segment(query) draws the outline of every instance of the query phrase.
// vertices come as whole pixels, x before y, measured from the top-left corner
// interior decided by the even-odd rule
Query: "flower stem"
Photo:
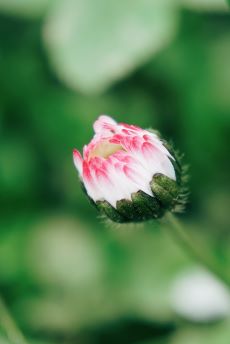
[[[10,343],[15,344],[27,344],[27,343],[23,335],[20,331],[10,313],[5,303],[1,297],[0,298],[0,325],[9,339]]]
[[[177,217],[172,213],[168,212],[165,216],[166,220],[170,226],[169,230],[185,249],[197,260],[204,266],[221,280],[230,288],[230,276],[225,272],[227,271],[222,270],[220,266],[216,261],[213,256],[202,247],[200,247],[200,244],[195,241],[193,237],[189,235],[188,231],[186,231],[183,225]]]

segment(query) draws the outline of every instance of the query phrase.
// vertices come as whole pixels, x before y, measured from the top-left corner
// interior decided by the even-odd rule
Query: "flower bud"
[[[100,212],[113,221],[121,223],[126,222],[136,222],[159,218],[163,215],[166,210],[175,210],[180,203],[182,183],[181,180],[181,168],[175,154],[171,148],[163,142],[155,132],[149,130],[145,130],[135,126],[122,123],[117,123],[109,116],[101,115],[94,124],[95,135],[89,144],[84,147],[83,152],[83,158],[77,149],[73,153],[74,163],[77,169],[87,195],[96,206]]]

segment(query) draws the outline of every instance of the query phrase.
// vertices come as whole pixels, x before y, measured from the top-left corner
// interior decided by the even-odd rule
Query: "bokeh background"
[[[229,7],[226,0],[127,0],[119,1],[97,0],[0,0],[0,291],[14,318],[30,343],[45,344],[152,343],[185,344],[229,344],[230,332],[230,321],[226,311],[220,316],[199,299],[198,306],[187,311],[180,311],[172,295],[173,287],[183,273],[190,274],[197,264],[175,242],[163,227],[153,223],[132,227],[110,228],[102,222],[83,194],[72,161],[72,148],[80,149],[93,136],[92,124],[99,114],[106,113],[120,121],[158,129],[185,154],[184,161],[190,165],[190,199],[186,211],[181,217],[188,231],[204,246],[209,249],[221,269],[230,270],[229,174],[230,96],[230,19]],[[0,323],[0,343],[9,344],[6,334]],[[206,315],[202,319],[199,303]],[[211,286],[211,282],[205,286],[207,293]],[[195,296],[188,291],[188,300]]]

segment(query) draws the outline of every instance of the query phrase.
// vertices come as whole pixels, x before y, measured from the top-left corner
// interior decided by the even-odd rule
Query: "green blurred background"
[[[182,218],[189,231],[208,247],[222,268],[230,270],[229,173],[230,95],[230,14],[226,0],[23,0],[0,0],[0,290],[16,321],[23,331],[29,343],[46,344],[56,343],[79,344],[109,343],[230,344],[230,319],[226,318],[212,323],[193,322],[178,315],[170,302],[172,284],[183,270],[195,264],[174,242],[161,227],[153,223],[134,227],[108,228],[100,219],[83,194],[72,161],[72,148],[80,148],[92,138],[92,123],[100,113],[110,114],[118,121],[159,129],[167,139],[171,139],[185,156],[185,162],[190,165],[190,201]],[[4,331],[0,323],[0,344],[9,344]]]

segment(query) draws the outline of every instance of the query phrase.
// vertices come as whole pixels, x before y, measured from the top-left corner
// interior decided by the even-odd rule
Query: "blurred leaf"
[[[172,323],[167,323],[150,321],[141,318],[129,316],[130,317],[123,317],[110,322],[106,322],[101,326],[94,328],[88,330],[88,334],[89,342],[87,341],[88,344],[115,344],[119,343],[138,344],[150,343],[149,339],[152,343],[159,344],[168,343],[168,337],[172,334],[175,329]]]
[[[3,344],[13,344],[9,342],[9,340],[5,337],[6,336],[2,334],[0,329],[0,343]]]
[[[91,284],[96,284],[98,280],[100,281],[104,268],[102,252],[98,247],[94,234],[92,235],[86,225],[83,225],[78,221],[73,218],[61,215],[47,218],[39,223],[33,228],[33,232],[28,236],[27,249],[27,253],[28,269],[37,281],[50,285],[56,284],[65,288],[83,286]]]
[[[10,199],[12,200],[19,197],[23,198],[29,195],[36,184],[36,175],[35,173],[37,165],[36,157],[33,153],[33,149],[30,148],[25,140],[19,137],[10,137],[8,133],[8,137],[4,139],[6,140],[1,139],[0,154],[0,180],[1,196],[0,200],[6,200]]]
[[[226,11],[228,10],[228,6],[227,5],[226,0],[181,0],[182,4],[183,5],[188,8],[191,9],[197,10],[212,11]]]
[[[229,14],[212,16],[211,22],[209,15],[198,15],[187,11],[183,18],[180,34],[174,44],[160,54],[151,64],[146,76],[153,79],[152,83],[161,80],[165,89],[169,89],[168,93],[174,95],[169,110],[173,119],[172,124],[173,134],[177,140],[180,136],[179,148],[185,152],[186,160],[190,166],[189,171],[191,176],[190,185],[194,200],[193,205],[198,207],[200,202],[203,198],[208,197],[212,187],[217,184],[224,183],[225,176],[229,175],[229,164],[226,158],[226,148],[229,140],[230,110],[230,97],[226,94],[230,86],[229,70],[228,66],[230,57],[229,42],[230,33]],[[168,114],[162,113],[167,118]],[[163,96],[159,92],[159,97]]]
[[[177,15],[174,5],[174,1],[168,0],[128,0],[108,2],[107,0],[66,0],[58,3],[51,12],[45,25],[44,37],[51,61],[59,77],[70,87],[74,89],[79,89],[84,92],[93,92],[102,91],[129,73],[170,42],[175,34],[177,26]]]
[[[27,338],[27,342],[28,340],[30,344],[57,344],[57,341],[53,340],[55,341],[48,340],[46,340],[44,339],[45,340],[39,339],[41,340],[37,339]],[[65,343],[68,344],[68,342]]]
[[[152,125],[173,138],[186,154],[186,159],[191,165],[192,212],[187,227],[211,249],[223,268],[229,269],[230,256],[229,217],[228,210],[230,97],[229,51],[230,25],[228,13],[218,13],[212,1],[207,1],[206,13],[192,10],[198,2],[185,0],[183,7],[190,10],[182,11],[179,34],[170,45],[166,45],[175,34],[177,15],[172,1],[148,0],[127,1],[62,0],[47,18],[44,34],[51,60],[60,78],[73,88],[87,92],[103,90],[139,66],[153,56],[153,64],[141,68],[131,76],[100,96],[80,96],[59,83],[50,67],[40,39],[43,24],[41,20],[22,20],[16,16],[35,16],[44,13],[46,5],[37,8],[38,0],[28,1],[24,8],[19,0],[9,9],[13,0],[5,0],[5,13],[12,13],[15,17],[0,15],[0,191],[3,202],[0,211],[0,282],[2,294],[6,298],[19,325],[35,337],[47,339],[53,335],[56,343],[88,343],[77,336],[83,329],[107,327],[109,321],[132,315],[153,323],[172,321],[175,316],[170,308],[169,295],[175,275],[190,264],[189,258],[152,224],[140,228],[131,226],[110,231],[101,224],[94,209],[89,206],[81,190],[72,162],[72,147],[80,148],[93,137],[92,123],[101,111],[113,115],[116,120],[148,127]],[[229,343],[229,335],[223,326],[194,327],[182,323],[172,344]],[[110,52],[121,62],[121,69],[104,67],[107,58],[111,58]],[[68,340],[74,332],[76,338]],[[0,11],[4,9],[0,0]],[[153,38],[156,27],[158,34]],[[151,343],[160,344],[153,339]]]
[[[48,6],[52,1],[57,1],[55,0],[0,0],[0,11],[10,14],[19,16],[28,17],[34,17],[39,16],[44,13]]]
[[[21,220],[19,226],[19,216],[16,216],[16,223],[11,219],[12,224],[1,222],[1,227],[6,229],[1,239],[0,253],[1,269],[0,278],[4,286],[11,286],[5,292],[15,296],[11,302],[15,316],[21,324],[32,331],[45,333],[51,331],[56,334],[62,334],[75,333],[87,326],[93,326],[117,318],[131,314],[138,317],[143,317],[152,321],[172,321],[172,315],[169,304],[169,294],[174,275],[190,263],[188,259],[161,230],[154,228],[152,223],[148,227],[124,229],[113,231],[104,230],[100,224],[84,224],[70,216],[57,214],[50,215],[45,218],[27,222]]]
[[[177,332],[170,343],[171,344],[225,344],[229,344],[230,332],[230,323],[228,318],[227,320],[220,323],[202,327],[192,327],[192,326]]]

